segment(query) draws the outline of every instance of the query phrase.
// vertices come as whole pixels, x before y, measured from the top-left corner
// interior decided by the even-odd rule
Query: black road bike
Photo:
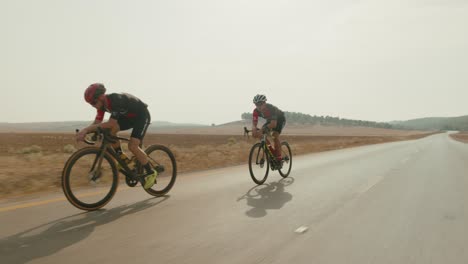
[[[289,145],[286,141],[281,142],[281,146],[282,160],[278,161],[276,157],[272,151],[271,144],[270,145],[271,140],[270,131],[265,130],[263,135],[259,142],[253,145],[250,151],[249,158],[249,169],[252,180],[257,184],[263,184],[266,180],[268,176],[270,168],[273,171],[278,170],[279,174],[284,178],[288,177],[291,171],[292,165],[292,154],[291,149]]]
[[[91,139],[85,139],[85,144],[94,145],[100,141],[101,145],[98,147],[85,147],[73,153],[66,163],[62,173],[62,188],[66,197],[71,204],[80,209],[89,211],[96,210],[106,205],[113,197],[117,190],[119,182],[119,171],[124,175],[126,184],[130,187],[134,187],[139,183],[143,186],[144,182],[145,172],[143,167],[138,160],[132,158],[132,162],[128,164],[123,160],[120,157],[112,147],[112,144],[118,140],[129,141],[128,138],[119,137],[111,135],[109,130],[104,130],[99,128]],[[175,158],[170,149],[161,145],[150,145],[144,150],[153,169],[158,172],[155,185],[148,189],[143,189],[149,194],[155,196],[162,196],[168,193],[174,185],[177,174],[177,170]]]

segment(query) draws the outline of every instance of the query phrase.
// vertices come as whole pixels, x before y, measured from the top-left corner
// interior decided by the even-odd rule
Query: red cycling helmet
[[[91,84],[86,90],[84,94],[85,101],[89,103],[89,104],[93,104],[97,99],[100,95],[105,94],[106,90],[106,89],[103,84],[99,83],[93,83],[95,84]]]

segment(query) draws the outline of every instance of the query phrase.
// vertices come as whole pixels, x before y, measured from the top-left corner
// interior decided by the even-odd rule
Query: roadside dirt
[[[77,149],[87,146],[83,144],[76,144],[74,140],[74,134],[54,133],[0,133],[0,198],[10,198],[27,194],[55,190],[60,190],[60,178],[64,164],[71,154],[66,149]],[[210,169],[243,164],[247,164],[248,156],[251,147],[257,140],[240,135],[176,134],[148,134],[145,139],[145,145],[160,144],[167,146],[173,151],[176,157],[179,173]],[[380,143],[421,138],[429,134],[416,133],[412,135],[376,136],[334,136],[288,135],[282,136],[282,140],[287,140],[290,144],[295,155]],[[468,133],[464,137],[468,142]],[[125,150],[127,145],[123,145]]]
[[[468,143],[468,131],[463,131],[458,133],[452,134],[450,134],[451,137],[456,140],[464,143]]]

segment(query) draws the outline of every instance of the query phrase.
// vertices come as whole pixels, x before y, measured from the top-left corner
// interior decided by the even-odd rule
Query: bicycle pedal
[[[157,166],[153,168],[155,169],[157,173],[161,173],[165,171],[165,170],[164,166]]]

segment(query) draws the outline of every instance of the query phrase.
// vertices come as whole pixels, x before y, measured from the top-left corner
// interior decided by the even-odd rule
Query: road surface
[[[295,157],[290,178],[282,179],[277,172],[271,173],[265,185],[256,186],[250,178],[247,165],[181,175],[168,196],[157,198],[150,197],[139,188],[122,188],[104,209],[91,213],[83,212],[71,206],[60,192],[31,199],[0,204],[0,263],[179,263],[425,263],[468,263],[468,145],[454,141],[446,134],[437,134],[423,139],[353,148]]]

